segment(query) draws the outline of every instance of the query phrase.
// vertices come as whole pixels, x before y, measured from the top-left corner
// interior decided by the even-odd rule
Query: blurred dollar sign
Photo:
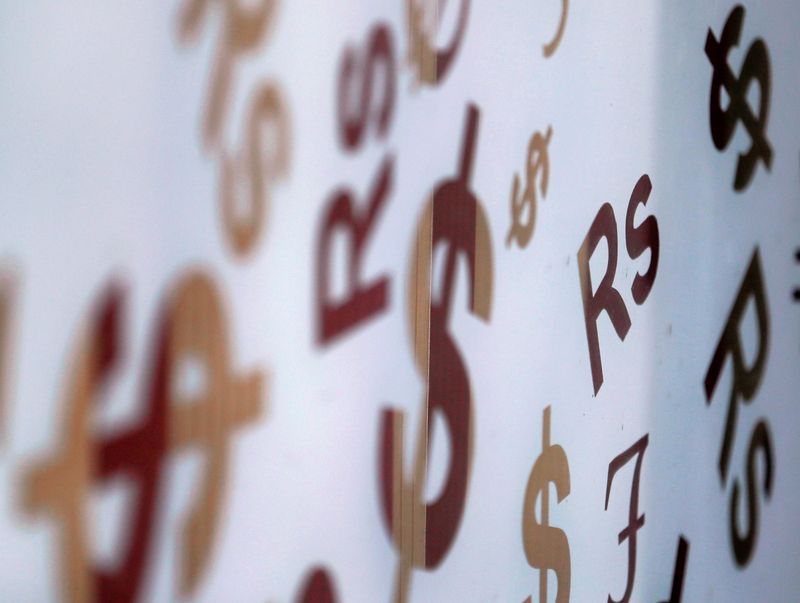
[[[548,147],[552,134],[552,128],[548,126],[547,133],[543,137],[538,131],[533,135],[529,143],[527,161],[526,184],[522,197],[518,198],[520,183],[519,175],[515,174],[512,186],[511,201],[510,205],[512,222],[506,241],[508,247],[515,238],[518,245],[523,248],[527,246],[534,232],[536,217],[536,176],[541,172],[539,187],[542,198],[547,195],[549,176],[549,164]],[[528,210],[526,222],[522,221],[523,213],[527,205]]]
[[[550,444],[550,406],[543,410],[543,430],[542,453],[537,459],[530,474],[526,490],[523,514],[523,540],[526,557],[531,566],[540,569],[539,594],[539,603],[547,603],[547,569],[555,570],[557,577],[557,586],[556,603],[565,603],[569,602],[571,574],[569,542],[564,531],[549,525],[549,483],[555,484],[559,504],[570,492],[570,478],[568,461],[562,446]],[[541,522],[537,523],[534,511],[536,501],[541,496]],[[527,597],[526,603],[531,601],[531,597]]]
[[[335,603],[336,597],[332,579],[327,571],[321,567],[315,567],[310,571],[305,580],[297,599],[297,603]]]
[[[466,501],[471,456],[472,412],[470,381],[466,365],[449,328],[449,320],[455,295],[459,255],[466,259],[469,312],[488,322],[491,312],[492,288],[492,261],[490,233],[485,212],[477,197],[470,191],[470,181],[476,148],[479,111],[473,104],[468,109],[458,175],[439,184],[421,217],[411,258],[408,311],[416,365],[426,389],[410,480],[405,477],[404,466],[405,412],[391,409],[384,411],[381,424],[380,483],[384,518],[399,557],[394,601],[407,601],[412,568],[434,569],[444,560],[456,537]],[[432,439],[431,419],[437,412],[444,421],[451,452],[443,489],[434,501],[424,501]],[[438,279],[441,286],[433,288],[431,275],[434,251],[444,247],[445,257]],[[440,293],[434,299],[432,289]]]
[[[709,28],[705,45],[705,52],[714,69],[710,95],[710,125],[712,138],[716,148],[721,151],[725,149],[732,139],[737,122],[741,121],[751,139],[751,145],[748,151],[739,155],[733,188],[739,192],[748,185],[753,175],[757,163],[760,158],[769,171],[772,160],[772,149],[765,135],[770,101],[770,62],[766,44],[758,37],[749,47],[738,78],[733,74],[728,64],[728,55],[732,47],[738,46],[745,10],[741,5],[737,5],[731,12],[725,24],[719,42]],[[757,118],[753,113],[747,101],[747,93],[753,80],[759,83],[759,109]],[[721,93],[723,86],[730,100],[727,109],[722,110]]]
[[[9,364],[12,359],[11,332],[14,326],[12,315],[16,299],[16,276],[12,269],[0,263],[0,448],[4,445],[5,437],[6,397],[8,393],[10,377],[9,372]]]
[[[105,288],[91,314],[87,325],[82,328],[67,373],[66,393],[67,407],[62,423],[62,437],[58,449],[26,471],[22,489],[24,507],[28,513],[47,515],[59,524],[59,564],[62,577],[60,599],[72,603],[106,602],[135,603],[141,594],[149,550],[155,537],[156,507],[162,491],[160,476],[168,445],[167,410],[168,406],[167,383],[163,360],[166,354],[166,338],[157,330],[151,376],[144,394],[144,415],[137,425],[108,437],[99,438],[92,431],[92,418],[96,408],[107,402],[107,392],[124,359],[125,335],[124,325],[126,289],[115,281]],[[91,557],[90,536],[89,495],[91,487],[122,475],[136,485],[136,495],[125,518],[129,537],[118,553],[118,562],[112,567],[99,567]]]
[[[442,48],[436,45],[438,31],[445,17],[446,0],[405,0],[408,31],[408,61],[413,70],[419,83],[435,86],[441,82],[452,67],[465,33],[471,0],[459,0],[455,29],[448,44]]]
[[[178,21],[178,36],[183,43],[195,42],[205,21],[209,16],[213,4],[220,9],[222,25],[214,63],[210,79],[209,92],[203,126],[203,137],[205,145],[209,148],[216,148],[220,141],[223,122],[228,112],[237,64],[237,60],[246,54],[255,52],[266,36],[273,21],[277,5],[277,0],[261,0],[257,2],[243,2],[236,0],[213,1],[209,0],[184,0],[179,12]]]
[[[231,366],[227,322],[220,292],[207,273],[197,270],[180,277],[160,311],[149,356],[149,370],[141,377],[143,415],[136,424],[107,435],[96,435],[91,427],[95,411],[107,401],[110,388],[124,363],[127,290],[114,281],[105,288],[80,335],[67,373],[66,412],[62,424],[62,438],[57,450],[25,471],[21,501],[27,513],[48,515],[60,525],[59,562],[62,578],[61,598],[71,603],[99,602],[132,603],[139,601],[153,557],[153,543],[157,540],[158,508],[165,489],[163,473],[171,455],[189,448],[204,455],[203,478],[182,528],[182,544],[180,596],[193,595],[208,565],[221,513],[233,434],[241,427],[256,420],[262,407],[263,375],[258,371],[242,375]],[[136,485],[136,494],[124,518],[129,536],[119,550],[117,562],[110,568],[96,563],[91,554],[90,527],[96,520],[89,503],[90,489],[122,476]],[[187,363],[202,371],[202,386],[190,393],[176,386],[181,368],[187,368]]]

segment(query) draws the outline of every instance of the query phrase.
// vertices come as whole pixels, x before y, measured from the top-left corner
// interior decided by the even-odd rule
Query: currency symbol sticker
[[[237,67],[236,61],[244,55],[254,53],[268,33],[276,12],[277,0],[262,0],[258,3],[229,0],[222,2],[213,2],[209,0],[185,0],[179,11],[178,22],[178,36],[183,43],[195,42],[205,21],[209,19],[213,4],[218,5],[221,13],[221,31],[214,64],[210,78],[206,112],[203,122],[203,142],[207,148],[214,148],[218,146],[222,134],[223,122],[229,110]]]
[[[751,145],[747,152],[739,154],[734,182],[734,191],[743,191],[749,184],[754,174],[757,163],[761,159],[769,172],[772,161],[772,149],[766,135],[770,98],[770,62],[768,50],[762,39],[758,38],[750,45],[744,59],[739,77],[735,76],[728,63],[728,55],[732,47],[738,46],[745,10],[740,4],[731,11],[718,41],[709,28],[705,44],[705,52],[714,69],[710,93],[710,126],[712,139],[716,148],[722,152],[729,145],[738,122],[743,124],[751,140]],[[754,79],[759,84],[759,99],[758,116],[754,115],[747,99],[747,93]],[[730,100],[726,109],[722,108],[721,92],[723,87]]]
[[[301,588],[301,592],[296,599],[297,603],[335,603],[336,597],[332,579],[324,568],[320,567],[315,567],[308,574]]]
[[[0,450],[5,442],[5,423],[7,411],[6,407],[11,378],[9,364],[13,357],[13,351],[10,340],[15,326],[16,303],[18,292],[17,277],[13,269],[0,263]]]
[[[521,197],[519,199],[520,177],[515,174],[512,186],[510,210],[512,221],[506,240],[506,245],[510,246],[514,239],[520,248],[526,247],[531,239],[535,228],[537,207],[536,178],[540,172],[539,189],[542,198],[546,197],[549,179],[549,162],[548,147],[553,131],[549,125],[544,136],[537,132],[531,137],[528,149],[526,177],[526,185]]]
[[[558,27],[556,32],[552,40],[543,46],[543,54],[545,58],[551,57],[557,49],[561,41],[565,28],[569,4],[569,0],[562,0],[562,10]]]
[[[125,290],[114,282],[104,291],[87,327],[81,332],[66,386],[68,409],[63,425],[63,438],[58,451],[49,458],[38,463],[25,475],[23,505],[28,512],[48,515],[60,525],[59,546],[63,600],[73,603],[93,601],[131,603],[137,600],[142,588],[147,554],[153,541],[157,502],[161,492],[160,475],[168,444],[167,405],[167,380],[160,362],[166,348],[164,338],[157,335],[155,360],[151,382],[145,392],[145,416],[138,424],[109,438],[97,439],[92,435],[91,420],[95,408],[104,402],[102,394],[123,359]],[[104,482],[123,474],[137,485],[138,495],[129,513],[129,533],[131,537],[114,568],[97,569],[91,558],[88,526],[87,501],[91,484]]]
[[[260,371],[240,373],[234,369],[227,322],[221,296],[212,281],[202,272],[194,271],[185,275],[169,300],[167,311],[169,347],[166,362],[167,377],[179,374],[181,367],[193,366],[202,370],[204,387],[199,391],[187,391],[173,388],[169,400],[169,442],[172,452],[192,451],[201,453],[205,461],[204,477],[198,486],[193,504],[183,522],[181,536],[180,595],[188,595],[194,592],[209,563],[222,512],[234,435],[245,426],[255,423],[262,415],[264,376]]]
[[[29,514],[46,515],[60,525],[59,549],[63,600],[73,603],[94,602],[135,603],[144,589],[159,525],[158,510],[166,487],[162,480],[169,458],[188,449],[203,454],[205,462],[203,476],[181,529],[180,597],[193,595],[208,566],[221,517],[234,432],[259,418],[262,408],[263,375],[258,371],[242,374],[234,370],[228,345],[228,327],[221,296],[212,280],[203,272],[193,271],[180,278],[158,315],[145,373],[141,376],[143,417],[135,425],[108,436],[93,434],[92,420],[125,363],[126,290],[115,282],[107,287],[81,333],[66,377],[66,410],[60,446],[49,458],[38,461],[24,473],[22,506]],[[138,493],[125,518],[129,538],[113,567],[100,567],[91,556],[90,526],[93,519],[89,502],[90,488],[122,476],[136,484]],[[202,388],[176,388],[177,376],[189,363],[202,371]]]
[[[436,43],[437,33],[444,19],[446,2],[426,0],[406,0],[406,11],[408,30],[408,62],[415,72],[418,83],[436,86],[441,82],[452,67],[465,33],[471,0],[459,0],[455,29],[448,44],[441,49]]]
[[[405,471],[405,412],[398,410],[384,410],[381,421],[380,484],[384,519],[398,555],[398,568],[393,600],[397,603],[408,600],[412,570],[416,568],[435,569],[442,563],[456,538],[466,502],[472,451],[472,392],[467,366],[460,352],[450,324],[458,280],[458,256],[467,260],[468,311],[485,322],[490,320],[492,296],[492,256],[489,223],[480,200],[471,190],[470,183],[477,146],[479,112],[476,106],[468,105],[458,175],[438,184],[420,219],[411,262],[408,308],[416,366],[427,387],[411,471]],[[451,452],[444,488],[435,500],[428,502],[423,499],[424,486],[428,477],[428,456],[432,439],[431,420],[436,412],[444,419]],[[442,269],[432,276],[434,251],[443,247],[446,254]],[[441,284],[438,299],[431,296],[437,282]]]
[[[570,594],[571,573],[570,550],[568,539],[564,531],[549,525],[549,484],[553,483],[556,487],[557,499],[560,504],[570,492],[570,477],[568,459],[561,445],[550,445],[550,426],[551,410],[549,405],[543,412],[543,428],[542,452],[535,462],[529,477],[524,500],[522,533],[525,552],[528,562],[532,567],[540,569],[539,592],[539,603],[547,603],[547,570],[556,571],[557,581],[556,603],[568,603]],[[541,498],[541,521],[537,523],[534,511],[536,501]],[[532,599],[528,597],[525,603],[530,603]]]

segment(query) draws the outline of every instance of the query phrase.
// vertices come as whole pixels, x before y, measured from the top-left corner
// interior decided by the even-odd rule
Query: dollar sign
[[[491,312],[492,278],[491,239],[485,212],[469,187],[477,135],[478,109],[471,104],[468,113],[458,178],[445,181],[437,187],[421,218],[411,260],[408,308],[416,366],[427,386],[424,407],[420,420],[412,478],[407,482],[403,471],[404,447],[404,412],[392,410],[383,411],[381,428],[380,483],[384,518],[399,555],[394,601],[407,600],[412,567],[434,569],[442,562],[455,539],[466,501],[471,449],[471,392],[467,369],[448,327],[454,289],[458,256],[466,255],[469,283],[469,310],[487,322]],[[431,440],[431,417],[437,411],[444,419],[451,445],[450,463],[443,491],[436,500],[426,503],[423,499]],[[434,249],[439,245],[447,246],[439,298],[431,299],[431,267]]]
[[[536,218],[536,200],[535,179],[541,168],[540,192],[544,198],[547,193],[549,174],[549,166],[548,147],[552,133],[552,129],[549,125],[544,138],[538,131],[534,134],[529,143],[527,162],[526,187],[521,199],[517,199],[520,183],[519,175],[515,174],[512,186],[511,201],[511,210],[512,224],[506,240],[506,245],[510,246],[512,239],[516,239],[518,245],[523,248],[527,246],[533,234]],[[528,207],[528,219],[525,223],[521,222],[522,213],[526,206]]]
[[[236,62],[242,55],[253,52],[264,39],[274,18],[278,0],[261,0],[257,3],[237,0],[185,0],[180,10],[178,26],[178,35],[182,42],[193,42],[197,36],[212,4],[219,5],[222,23],[216,57],[209,84],[210,88],[203,128],[203,139],[207,148],[216,148],[220,140],[223,120],[227,114],[235,72]]]
[[[335,603],[337,599],[334,588],[332,579],[324,568],[320,567],[315,567],[310,571],[301,588],[301,592],[296,599],[297,603]]]
[[[192,594],[208,562],[223,500],[232,432],[257,417],[261,409],[262,375],[257,372],[240,377],[228,363],[227,332],[221,299],[211,279],[199,271],[186,274],[162,308],[156,324],[148,372],[142,380],[144,416],[136,425],[108,437],[96,438],[92,430],[92,411],[104,401],[104,395],[123,361],[124,343],[125,289],[115,283],[107,287],[81,336],[68,373],[67,400],[68,408],[63,427],[64,437],[59,449],[48,459],[36,463],[25,475],[23,505],[29,513],[48,514],[60,524],[60,554],[65,600],[75,603],[92,601],[134,603],[141,593],[156,531],[158,502],[164,489],[162,476],[169,454],[193,447],[204,453],[206,463],[204,479],[182,531],[181,595]],[[137,496],[126,517],[130,536],[113,568],[98,568],[90,557],[87,501],[92,484],[107,482],[123,475],[137,485]],[[172,386],[179,368],[189,359],[204,369],[205,392],[189,396]]]
[[[16,276],[10,267],[6,269],[0,263],[0,447],[4,445],[5,439],[6,397],[9,386],[9,368],[12,352],[10,345],[11,333],[14,326],[12,315],[16,299]]]
[[[552,56],[558,47],[562,38],[564,32],[568,10],[568,0],[562,0],[562,11],[558,27],[556,33],[551,41],[543,46],[543,54],[546,59]]]
[[[570,478],[568,461],[562,446],[550,444],[550,406],[543,411],[543,433],[542,452],[535,462],[527,484],[523,512],[523,526],[522,533],[525,552],[528,562],[532,567],[540,569],[539,596],[539,603],[547,603],[547,569],[555,570],[557,577],[556,603],[565,603],[569,602],[571,574],[569,541],[563,530],[549,526],[549,483],[555,484],[559,504],[570,493]],[[533,511],[538,497],[541,497],[541,524],[537,522]],[[525,603],[530,603],[532,597],[528,597]]]
[[[406,8],[408,27],[408,62],[415,71],[419,82],[435,86],[441,82],[451,67],[458,51],[465,32],[468,14],[471,0],[459,0],[459,8],[455,31],[449,44],[440,51],[435,45],[436,33],[430,29],[438,29],[445,11],[446,0],[406,0]],[[430,9],[431,4],[434,8]]]
[[[228,327],[222,297],[211,279],[203,272],[196,270],[184,274],[166,305],[169,347],[166,362],[166,374],[173,379],[182,366],[193,365],[204,372],[202,391],[183,391],[178,388],[170,388],[169,441],[171,451],[180,452],[188,449],[201,453],[205,461],[204,476],[197,489],[194,502],[183,523],[181,536],[182,558],[180,573],[180,594],[186,596],[194,592],[210,560],[216,533],[223,507],[233,435],[243,427],[256,421],[262,413],[264,377],[260,371],[240,373],[232,366]]]
[[[721,151],[727,147],[733,135],[737,122],[742,121],[751,139],[751,145],[748,151],[739,155],[733,188],[737,191],[744,190],[752,178],[759,158],[770,171],[772,160],[772,150],[765,134],[770,104],[770,62],[767,48],[763,40],[757,38],[750,46],[745,57],[739,78],[735,76],[728,65],[727,56],[733,46],[738,46],[745,10],[741,5],[737,5],[731,12],[725,24],[719,42],[709,28],[705,45],[705,52],[714,69],[710,95],[710,125],[712,138],[716,148]],[[747,92],[753,80],[758,82],[760,91],[758,117],[754,116],[747,100]],[[721,90],[723,86],[730,99],[727,109],[723,110],[721,106]]]
[[[252,251],[267,222],[271,198],[268,188],[288,174],[290,141],[289,124],[285,103],[279,88],[271,82],[261,84],[252,97],[249,112],[242,139],[242,146],[236,154],[226,149],[220,149],[220,176],[219,197],[223,230],[235,255],[242,256]],[[267,157],[270,147],[272,151]]]
[[[159,477],[168,442],[167,417],[167,381],[163,361],[167,351],[166,340],[162,332],[157,333],[155,359],[150,385],[145,394],[145,417],[138,425],[109,438],[95,441],[91,428],[92,409],[102,402],[101,395],[122,359],[124,340],[122,326],[125,292],[116,282],[105,290],[87,328],[82,333],[73,358],[67,387],[68,413],[64,421],[64,438],[59,450],[49,459],[38,463],[25,476],[23,505],[31,513],[47,513],[60,524],[60,561],[63,574],[63,599],[75,603],[92,601],[130,603],[136,600],[141,590],[147,553],[153,541],[156,505],[161,489]],[[137,485],[137,497],[129,516],[129,539],[116,566],[110,569],[99,569],[91,562],[86,512],[86,502],[92,482],[102,482],[123,474]]]

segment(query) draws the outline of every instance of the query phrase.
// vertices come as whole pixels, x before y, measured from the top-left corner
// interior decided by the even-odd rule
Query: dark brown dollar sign
[[[705,52],[714,69],[710,97],[710,125],[712,138],[716,148],[722,152],[731,141],[737,122],[742,121],[751,139],[751,145],[748,151],[739,155],[733,188],[739,192],[746,188],[753,176],[757,162],[761,159],[769,171],[772,160],[772,150],[765,133],[769,111],[770,95],[770,62],[766,44],[758,37],[750,46],[743,62],[740,76],[736,78],[728,64],[728,54],[733,46],[738,46],[745,10],[741,5],[737,5],[731,12],[725,24],[719,42],[709,28],[705,45]],[[759,83],[759,117],[755,117],[747,101],[747,92],[754,78]],[[723,86],[730,100],[727,110],[723,110],[721,104],[721,90]]]
[[[469,105],[458,178],[445,181],[437,187],[420,220],[411,264],[408,311],[417,368],[427,385],[424,410],[421,414],[412,479],[406,482],[403,469],[404,449],[404,412],[391,410],[384,411],[381,425],[380,482],[384,518],[399,555],[398,572],[394,598],[396,602],[407,600],[412,567],[434,569],[441,563],[455,540],[466,499],[471,449],[471,393],[467,369],[448,327],[456,280],[458,255],[466,255],[469,283],[469,311],[487,321],[491,312],[492,280],[491,238],[485,211],[469,188],[477,137],[478,109]],[[433,412],[439,412],[445,422],[451,445],[451,458],[443,490],[436,500],[426,503],[423,499],[431,440],[430,424]],[[447,248],[438,300],[431,297],[431,276],[433,252],[440,244]]]
[[[542,197],[546,197],[549,178],[549,166],[548,147],[552,134],[552,128],[548,126],[547,132],[544,138],[538,131],[533,135],[529,143],[527,161],[526,186],[521,199],[518,198],[520,183],[519,175],[515,174],[512,186],[511,201],[511,211],[512,223],[506,241],[508,247],[515,238],[518,245],[523,248],[527,246],[533,234],[535,226],[537,205],[536,190],[536,177],[541,169],[542,173],[539,186]],[[526,205],[528,210],[526,223],[522,223],[521,219]]]
[[[569,601],[571,578],[570,548],[567,537],[563,530],[549,525],[549,484],[553,483],[556,487],[557,499],[559,503],[570,493],[570,477],[568,461],[562,446],[550,444],[550,424],[551,410],[549,406],[543,411],[543,428],[542,453],[536,460],[528,480],[523,511],[523,527],[522,532],[524,547],[527,559],[531,566],[540,569],[539,596],[539,603],[547,603],[547,572],[549,568],[556,572],[557,580],[556,603],[565,603]],[[536,500],[541,496],[541,522],[536,521],[534,511]],[[528,597],[525,603],[530,603],[532,597]]]
[[[314,567],[309,573],[301,589],[301,591],[297,599],[297,603],[334,603],[337,601],[332,581],[325,569],[318,567]]]

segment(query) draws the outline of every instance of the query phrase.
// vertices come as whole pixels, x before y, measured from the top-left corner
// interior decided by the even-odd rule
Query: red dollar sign
[[[120,363],[121,326],[124,294],[120,287],[112,284],[104,293],[77,347],[69,379],[67,400],[70,411],[65,420],[63,447],[53,458],[34,467],[26,477],[25,506],[29,511],[45,511],[61,523],[61,565],[63,574],[65,599],[74,602],[103,601],[128,603],[136,600],[143,578],[146,554],[152,539],[161,465],[167,448],[167,381],[165,367],[167,348],[164,328],[158,328],[155,360],[149,390],[145,392],[146,403],[145,418],[137,427],[97,443],[91,434],[92,403],[97,403],[99,393]],[[137,484],[138,495],[131,518],[128,544],[114,570],[107,571],[95,570],[90,561],[85,508],[91,485],[123,474]]]

